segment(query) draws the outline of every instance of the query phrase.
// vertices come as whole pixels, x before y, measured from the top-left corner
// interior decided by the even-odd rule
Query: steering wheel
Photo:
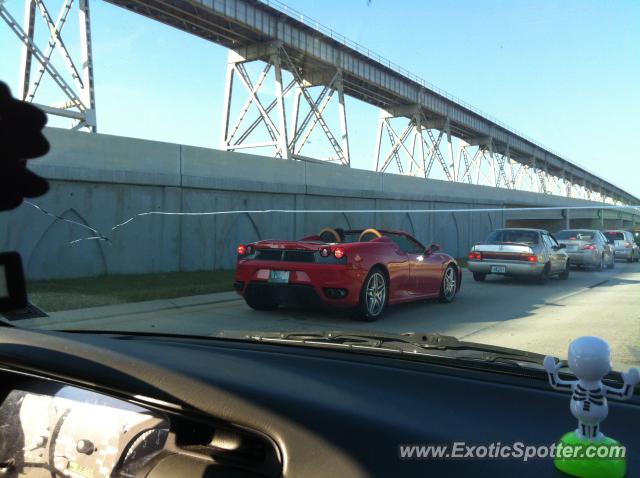
[[[365,230],[361,233],[359,237],[358,242],[366,242],[382,237],[382,234],[377,230],[373,228],[370,228]]]

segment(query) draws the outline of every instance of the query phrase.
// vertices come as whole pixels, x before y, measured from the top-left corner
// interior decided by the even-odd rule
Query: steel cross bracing
[[[294,65],[288,53],[281,45],[275,43],[237,51],[229,50],[222,123],[221,149],[232,151],[251,148],[272,148],[274,156],[287,159],[300,155],[314,130],[319,126],[332,149],[328,159],[346,165],[350,165],[346,114],[342,76],[339,68],[332,71],[302,71]],[[340,134],[337,139],[329,126],[324,114],[327,107],[337,92]],[[267,79],[272,69],[274,73],[275,87],[275,98],[265,105],[260,94],[268,85]],[[235,84],[240,82],[247,97],[232,124],[232,111],[234,99],[240,96]],[[245,65],[255,61],[264,61],[264,67],[254,82]],[[270,141],[250,142],[252,136],[258,137],[265,128]],[[291,91],[293,100],[290,110],[291,118],[287,116],[286,98]],[[283,70],[288,71],[293,78],[284,86],[283,79]],[[314,98],[313,87],[322,88]],[[301,111],[303,104],[309,110],[302,116]],[[251,109],[258,115],[249,120]]]
[[[85,128],[92,132],[96,131],[95,101],[91,39],[89,0],[77,0],[76,7],[73,0],[63,0],[55,22],[44,0],[25,0],[24,21],[21,27],[0,0],[0,16],[22,43],[19,88],[18,94],[22,100],[32,102],[49,114],[73,119],[73,129]],[[80,56],[74,60],[62,36],[63,30],[69,18],[70,12],[74,8],[77,12],[79,26]],[[52,79],[64,100],[58,104],[38,104],[37,93],[43,81],[47,76]],[[37,45],[35,34],[37,15],[42,19],[48,33],[46,45],[44,49]],[[52,57],[54,50],[58,52],[66,70],[66,75],[52,63]],[[33,58],[37,61],[37,69],[33,72]]]
[[[413,114],[401,133],[396,132],[392,123],[393,116],[390,112],[381,111],[376,139],[376,149],[375,154],[377,171],[386,172],[393,166],[398,173],[424,177],[428,177],[436,161],[448,179],[453,181],[453,176],[448,163],[444,158],[440,150],[443,136],[443,130],[435,137],[423,116],[418,113]],[[387,143],[390,148],[387,152],[385,147]]]
[[[561,176],[549,172],[545,163],[531,157],[529,161],[515,161],[511,156],[509,143],[500,145],[492,138],[478,138],[467,141],[452,136],[448,121],[427,120],[417,107],[400,106],[389,111],[381,109],[376,137],[374,154],[376,171],[397,173],[445,180],[564,196],[601,202],[615,202],[601,189],[573,181],[566,173]],[[402,129],[395,126],[403,120]]]

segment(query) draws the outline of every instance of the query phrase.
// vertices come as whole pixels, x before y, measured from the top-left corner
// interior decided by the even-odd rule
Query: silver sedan
[[[523,276],[536,277],[541,284],[547,282],[550,276],[557,276],[561,279],[567,279],[569,274],[569,260],[563,245],[559,245],[554,238],[546,230],[522,228],[507,228],[496,230],[490,234],[486,241],[476,244],[468,254],[468,268],[473,274],[474,281],[484,281],[488,274],[494,274],[510,276]]]
[[[615,266],[615,251],[614,247],[610,245],[601,231],[592,229],[569,229],[558,232],[555,236],[559,243],[566,246],[565,250],[569,256],[571,264],[575,266],[586,266],[601,270],[605,267],[612,268]]]
[[[603,233],[611,245],[615,248],[616,256],[619,259],[624,259],[631,263],[640,260],[640,249],[635,240],[634,234],[632,232],[623,230],[605,230]]]

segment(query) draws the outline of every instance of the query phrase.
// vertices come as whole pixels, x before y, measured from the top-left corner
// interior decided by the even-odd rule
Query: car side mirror
[[[556,247],[557,250],[564,249],[566,248],[566,244],[558,244]]]
[[[442,249],[440,245],[433,243],[425,250],[426,255],[429,255]]]

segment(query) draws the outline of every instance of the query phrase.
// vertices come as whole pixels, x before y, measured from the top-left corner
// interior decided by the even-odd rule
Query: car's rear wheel
[[[562,280],[566,280],[569,278],[570,268],[570,261],[567,261],[566,264],[565,270],[561,273],[560,273],[558,277]]]
[[[380,267],[375,267],[370,271],[365,280],[361,289],[359,304],[355,312],[356,317],[361,320],[370,321],[375,321],[381,316],[387,304],[388,288],[388,283],[385,272]]]
[[[550,277],[550,265],[546,264],[543,270],[537,278],[537,282],[540,284],[545,284],[549,281]]]
[[[444,303],[448,303],[453,301],[457,292],[457,270],[453,265],[449,265],[446,269],[444,273],[441,285],[440,292],[440,301]]]
[[[476,281],[481,282],[485,280],[487,273],[473,272],[473,279]]]
[[[247,304],[250,307],[255,310],[266,311],[270,310],[274,310],[278,308],[278,304],[274,301],[269,299],[265,299],[263,298],[259,299],[246,297],[245,300]]]

